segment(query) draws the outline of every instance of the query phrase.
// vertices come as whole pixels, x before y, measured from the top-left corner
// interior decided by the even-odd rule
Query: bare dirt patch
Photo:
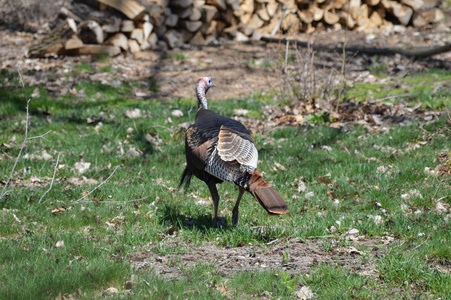
[[[0,55],[3,59],[0,63],[0,70],[13,69],[32,72],[32,76],[25,76],[25,84],[29,86],[42,85],[56,95],[68,93],[79,80],[99,81],[109,85],[114,85],[124,81],[141,81],[142,85],[130,96],[145,99],[194,97],[193,86],[199,76],[212,75],[217,88],[210,91],[209,96],[212,99],[244,98],[255,93],[285,89],[283,78],[285,45],[267,44],[262,42],[246,43],[231,43],[218,46],[201,47],[188,47],[184,49],[165,52],[147,51],[136,55],[124,54],[114,58],[105,63],[88,56],[38,59],[27,59],[25,55],[30,45],[40,39],[42,35],[4,30],[0,29]],[[433,29],[422,31],[407,30],[402,32],[388,34],[366,35],[362,33],[345,31],[335,32],[324,32],[314,35],[300,34],[297,39],[324,45],[337,45],[342,44],[372,47],[426,47],[442,45],[451,41],[446,31]],[[376,58],[366,55],[351,55],[346,58],[345,79],[351,81],[368,81],[377,82],[377,78],[371,77],[367,67],[376,64],[386,66],[385,73],[389,76],[394,75],[403,76],[416,72],[436,68],[451,69],[451,53],[444,53],[427,59],[417,60],[396,55]],[[343,57],[342,53],[315,52],[315,70],[324,69],[327,74],[341,71]],[[107,72],[89,72],[78,74],[72,73],[74,66],[84,62],[92,63],[93,67],[111,64],[113,69]],[[306,54],[306,49],[299,50]]]
[[[216,270],[224,276],[230,276],[243,271],[284,271],[291,274],[307,274],[312,267],[322,263],[332,263],[337,265],[346,266],[364,276],[377,276],[378,272],[367,257],[381,254],[384,250],[384,243],[380,240],[355,241],[354,246],[340,247],[335,247],[329,251],[324,251],[322,245],[325,241],[320,239],[303,241],[297,238],[287,239],[275,240],[262,246],[246,245],[235,247],[226,246],[222,247],[211,243],[206,243],[201,246],[191,246],[184,241],[172,240],[164,245],[169,248],[180,249],[180,253],[174,254],[159,254],[156,246],[146,251],[139,252],[130,256],[134,268],[140,270],[151,270],[168,279],[176,279],[186,275],[190,268],[200,263],[213,265]],[[371,245],[367,253],[360,251],[354,247]],[[338,241],[328,241],[333,244]]]

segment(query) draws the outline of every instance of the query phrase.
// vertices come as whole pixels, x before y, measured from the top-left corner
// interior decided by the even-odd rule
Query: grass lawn
[[[220,213],[229,225],[222,229],[212,228],[212,205],[206,185],[195,178],[187,193],[177,187],[184,167],[184,131],[180,124],[193,121],[196,102],[192,99],[154,100],[135,100],[131,98],[131,83],[114,88],[97,83],[80,82],[75,93],[59,98],[51,97],[44,89],[8,87],[0,88],[0,189],[6,184],[25,135],[26,99],[30,98],[28,135],[28,139],[6,188],[7,193],[0,202],[0,299],[51,299],[59,295],[81,299],[101,298],[110,291],[112,299],[289,299],[295,297],[303,286],[308,286],[317,299],[446,299],[450,296],[451,276],[450,175],[432,173],[451,167],[451,121],[449,115],[443,115],[438,122],[431,124],[414,123],[408,126],[392,126],[389,131],[369,131],[364,126],[353,125],[346,131],[323,126],[299,126],[276,128],[264,134],[256,133],[255,138],[260,154],[259,168],[287,201],[291,213],[280,217],[269,217],[250,195],[246,194],[240,206],[240,222],[236,228],[231,227],[231,213],[238,190],[230,183],[220,185]],[[270,252],[276,241],[289,244],[293,241],[314,241],[325,255],[338,258],[340,249],[356,249],[346,257],[357,256],[371,273],[337,259],[315,261],[306,271],[287,268],[291,260],[289,251],[280,253],[280,268],[249,271],[241,270],[225,276],[218,267],[218,262],[200,260],[186,268],[183,259],[189,248],[201,249],[207,244],[223,249],[247,248]],[[261,118],[265,105],[273,100],[250,97],[244,100],[210,101],[210,109],[231,117],[235,108],[247,108],[251,115]],[[167,268],[179,268],[184,275],[169,279],[151,268],[141,269],[133,265],[132,256],[143,251],[159,257],[180,257],[167,262]],[[0,82],[19,82],[15,73],[3,73]],[[172,114],[176,109],[184,113],[182,117]],[[449,105],[449,95],[440,104]]]

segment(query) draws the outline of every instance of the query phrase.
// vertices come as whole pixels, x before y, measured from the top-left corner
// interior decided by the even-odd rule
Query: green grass
[[[437,177],[425,174],[425,167],[436,167],[439,153],[450,153],[451,128],[448,115],[435,124],[392,127],[388,133],[371,132],[357,125],[348,133],[320,124],[314,127],[284,127],[254,136],[259,150],[259,167],[288,203],[291,214],[279,217],[267,216],[257,202],[246,194],[240,206],[240,222],[236,229],[231,227],[231,211],[238,192],[231,184],[220,184],[220,212],[229,225],[222,229],[212,228],[212,207],[207,186],[195,178],[187,194],[177,188],[184,165],[184,133],[176,125],[193,120],[195,114],[187,112],[196,105],[193,99],[139,101],[128,98],[133,84],[124,84],[117,88],[81,81],[75,89],[85,91],[86,97],[66,96],[54,99],[41,88],[39,97],[30,102],[29,138],[52,131],[44,137],[29,140],[15,171],[6,198],[0,203],[0,299],[47,299],[81,292],[80,299],[101,298],[102,291],[109,287],[117,287],[120,294],[111,298],[141,299],[231,299],[290,299],[303,284],[309,286],[318,299],[373,299],[446,298],[451,281],[449,273],[439,271],[441,266],[449,270],[451,234],[449,217],[435,210],[437,200],[449,208],[451,201],[449,190],[450,176]],[[151,249],[156,256],[183,255],[192,247],[200,247],[207,242],[222,247],[234,247],[252,244],[256,247],[271,248],[267,243],[276,239],[287,240],[292,238],[318,240],[324,252],[331,253],[339,247],[354,246],[365,253],[362,258],[372,264],[379,274],[375,278],[363,275],[353,266],[330,262],[317,263],[307,272],[286,272],[282,270],[243,272],[224,277],[214,264],[199,262],[193,267],[183,267],[183,261],[175,259],[171,264],[180,268],[184,276],[175,280],[166,279],[156,272],[131,268],[131,254]],[[14,164],[24,133],[26,98],[35,88],[0,88],[0,178],[4,184]],[[219,113],[232,117],[234,108],[247,108],[251,115],[261,116],[262,109],[270,101],[256,96],[243,100],[210,101],[210,107]],[[377,246],[380,250],[347,240],[343,234],[354,227],[369,240],[394,236],[395,242]],[[58,153],[61,161],[53,187],[39,204],[39,199],[49,187]],[[75,202],[110,176],[115,167],[119,167],[109,180],[84,199],[91,202]],[[96,182],[79,186],[70,183],[70,178],[83,176]],[[1,73],[0,82],[19,83],[14,73]],[[82,160],[92,164],[85,173],[79,174],[74,165]],[[142,117],[132,119],[125,117],[126,110],[140,108]],[[170,114],[173,109],[181,109],[185,115],[178,119]],[[142,151],[141,158],[124,154],[131,149]],[[422,197],[400,197],[416,189]],[[306,184],[306,191],[297,192],[299,178]],[[125,291],[125,282],[134,281],[132,293]],[[91,65],[80,65],[75,72],[90,71]],[[274,161],[286,167],[287,171],[275,170]],[[44,150],[53,157],[48,160],[40,158]],[[119,201],[145,198],[141,201],[124,203]],[[206,200],[210,205],[198,205],[199,199]],[[430,101],[441,101],[432,92]],[[265,230],[253,230],[251,226],[262,226]],[[58,241],[64,241],[64,247],[57,247]],[[321,241],[318,236],[333,237]],[[380,223],[375,222],[374,216],[380,216]],[[337,230],[331,234],[330,227],[335,226]],[[291,258],[280,254],[287,262]],[[180,241],[175,247],[171,240]]]
[[[353,101],[362,102],[373,99],[378,99],[387,98],[387,102],[395,102],[401,99],[405,100],[413,105],[419,103],[423,108],[442,109],[451,106],[451,87],[449,83],[451,80],[451,72],[439,69],[433,69],[428,71],[411,74],[401,78],[392,78],[385,83],[379,83],[375,84],[367,83],[356,83],[349,91],[347,97]],[[378,67],[369,69],[377,76],[384,76],[379,72],[384,69],[382,65]]]

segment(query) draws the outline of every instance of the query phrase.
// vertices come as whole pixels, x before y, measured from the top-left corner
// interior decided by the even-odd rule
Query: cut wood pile
[[[368,33],[380,30],[391,31],[395,25],[421,27],[444,20],[444,14],[439,7],[441,0],[170,0],[73,0],[62,8],[51,32],[41,41],[30,49],[29,55],[37,57],[51,53],[67,55],[97,54],[102,53],[112,56],[128,51],[133,53],[148,49],[160,49],[177,48],[187,43],[197,45],[211,44],[224,39],[239,41],[245,41],[251,39],[258,40],[263,36],[273,36],[277,34],[295,34],[299,32],[312,33],[316,31],[345,29]]]

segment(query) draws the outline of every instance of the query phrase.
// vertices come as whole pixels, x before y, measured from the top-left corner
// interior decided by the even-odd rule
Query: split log
[[[299,20],[295,14],[288,14],[283,20],[281,26],[282,30],[287,31],[294,32],[298,32],[300,28],[299,26],[300,24]]]
[[[376,10],[371,15],[369,19],[370,19],[371,24],[373,24],[375,26],[381,26],[383,23],[383,19]]]
[[[180,31],[179,29],[179,33],[183,42],[184,43],[188,43],[190,39],[194,36],[194,33],[191,32],[185,29],[181,29]]]
[[[96,21],[89,20],[80,24],[79,27],[80,27],[79,34],[80,39],[82,40],[84,44],[102,44],[104,41],[104,35],[103,31],[101,27]]]
[[[240,9],[244,12],[248,14],[253,14],[254,10],[254,0],[243,0],[241,6],[240,4]]]
[[[266,9],[269,16],[272,17],[274,16],[279,8],[279,4],[275,2],[271,2],[267,4]]]
[[[339,16],[333,12],[331,11],[325,11],[324,14],[324,20],[327,24],[332,25],[337,24],[339,20]]]
[[[206,4],[214,6],[217,8],[221,10],[226,10],[226,4],[224,0],[206,0]]]
[[[440,9],[436,8],[433,9],[424,11],[420,11],[419,13],[421,16],[426,22],[427,23],[436,23],[441,21],[444,20],[444,14]]]
[[[151,33],[154,27],[150,22],[146,21],[146,22],[138,24],[138,28],[141,28],[143,32],[143,36],[144,40],[147,40]]]
[[[72,36],[72,37],[67,40],[64,44],[64,49],[66,50],[70,50],[79,48],[83,46],[83,42],[75,35]]]
[[[331,3],[333,7],[333,8],[338,9],[336,10],[342,9],[348,4],[348,0],[334,0],[336,1],[332,1],[332,3]]]
[[[177,48],[181,46],[182,44],[182,37],[179,32],[178,32],[174,30],[168,30],[163,36],[164,41],[165,41],[170,48]]]
[[[126,36],[122,33],[117,33],[110,38],[103,44],[108,45],[109,45],[118,47],[125,51],[128,51],[129,47],[128,40]]]
[[[106,33],[115,33],[120,31],[121,25],[121,19],[113,16],[108,24],[106,24],[102,25],[102,30]]]
[[[365,3],[370,6],[375,6],[379,4],[380,0],[365,0]]]
[[[191,15],[189,16],[189,20],[192,21],[199,21],[202,17],[202,13],[200,9],[198,8],[193,8]]]
[[[259,9],[256,13],[260,18],[261,20],[265,21],[269,21],[270,19],[270,17],[268,13],[266,8],[261,8],[263,9]]]
[[[392,1],[391,5],[392,11],[401,24],[406,25],[409,23],[411,18],[413,14],[413,10],[411,7]]]
[[[149,44],[151,49],[156,49],[157,47],[158,41],[158,37],[156,33],[151,33],[147,41],[148,41]]]
[[[301,10],[297,12],[300,19],[303,23],[309,24],[312,23],[313,19],[313,13],[309,10]]]
[[[144,37],[143,30],[139,28],[136,28],[131,32],[130,37],[130,38],[136,40],[140,46],[141,45],[142,45],[144,41]]]
[[[412,23],[414,27],[421,27],[426,26],[428,22],[420,15],[422,14],[414,13],[413,17],[412,18]]]
[[[194,33],[202,26],[202,22],[200,21],[185,21],[185,28],[190,32]]]
[[[201,32],[202,31],[199,31],[191,38],[190,43],[194,45],[204,45],[206,40],[205,39]]]
[[[249,40],[249,37],[246,35],[238,31],[234,39],[236,41],[240,42],[244,42]]]
[[[119,55],[121,51],[119,47],[103,45],[84,45],[83,47],[67,51],[65,51],[65,54],[70,55],[100,55],[115,56]]]
[[[134,22],[130,20],[123,20],[121,24],[121,32],[130,33],[135,29]]]
[[[193,12],[193,8],[191,6],[185,9],[179,10],[177,10],[173,13],[176,13],[178,15],[179,19],[185,19],[189,17],[192,13]]]
[[[137,41],[135,40],[130,39],[129,41],[128,39],[128,46],[131,53],[136,53],[141,51],[139,50],[141,50],[139,45]]]
[[[28,53],[28,57],[43,57],[50,53],[58,54],[62,50],[64,49],[64,45],[62,41],[64,41],[77,32],[74,30],[74,23],[73,19],[66,19],[55,26],[49,35],[45,36],[42,40],[32,45],[29,49]]]
[[[217,30],[217,21],[214,20],[209,23],[203,23],[203,24],[200,30],[204,36],[206,36],[213,35]]]
[[[250,14],[244,13],[246,14],[242,14],[239,18],[241,23],[246,24],[248,24],[252,16],[252,14]]]
[[[253,14],[251,18],[248,23],[248,25],[255,29],[262,27],[262,26],[264,23],[264,21],[260,19],[260,18],[257,14]]]
[[[136,20],[142,19],[142,18],[146,13],[146,8],[141,5],[135,1],[131,0],[97,0],[98,2],[113,8],[121,12],[129,18],[129,19]]]
[[[319,21],[323,18],[324,12],[324,10],[315,5],[312,5],[309,9],[309,10],[311,13],[314,21]]]
[[[423,8],[424,7],[424,3],[423,0],[401,0],[402,3],[407,5],[411,7],[415,10],[419,10]]]
[[[238,28],[240,32],[241,32],[247,36],[251,36],[253,34],[254,30],[252,27],[246,24],[240,24]]]
[[[171,0],[171,5],[177,6],[181,8],[187,8],[193,4],[193,0],[173,0],[172,2]]]
[[[200,7],[202,12],[203,18],[202,18],[204,22],[210,23],[217,14],[218,12],[217,8],[215,6],[205,5]]]
[[[165,21],[165,25],[169,27],[175,27],[177,25],[179,17],[177,14],[171,14],[168,16],[167,17]]]

